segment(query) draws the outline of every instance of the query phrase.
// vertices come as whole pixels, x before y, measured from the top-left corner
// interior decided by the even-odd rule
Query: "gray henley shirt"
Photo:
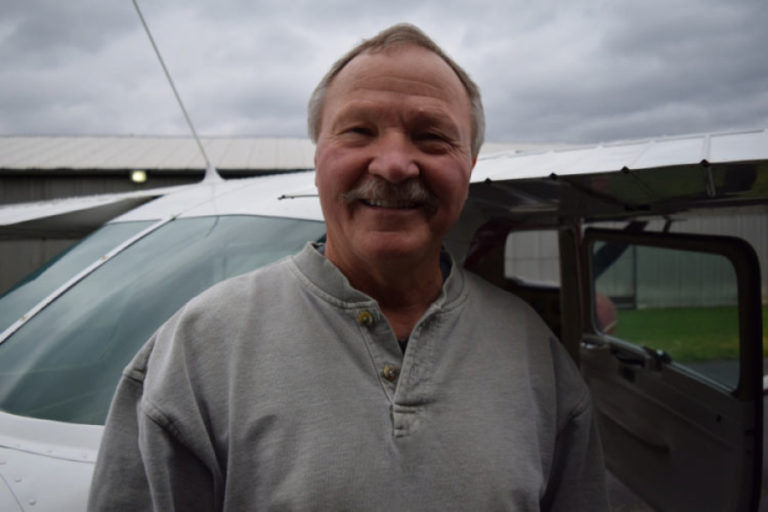
[[[109,415],[91,489],[89,510],[364,511],[607,511],[602,454],[594,424],[590,397],[577,369],[545,325],[524,302],[453,265],[440,295],[413,329],[404,354],[375,300],[351,287],[345,277],[310,244],[302,252],[263,269],[221,283],[190,302],[156,332],[124,372]]]

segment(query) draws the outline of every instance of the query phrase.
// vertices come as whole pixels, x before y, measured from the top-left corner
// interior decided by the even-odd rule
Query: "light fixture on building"
[[[138,184],[145,183],[147,180],[147,175],[146,171],[142,170],[133,170],[130,175],[131,181]]]

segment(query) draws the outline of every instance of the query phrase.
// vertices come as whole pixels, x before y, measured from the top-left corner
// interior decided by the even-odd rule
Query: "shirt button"
[[[370,327],[374,322],[374,318],[372,314],[368,311],[363,311],[359,313],[357,319],[358,323],[363,326]]]
[[[398,368],[390,364],[386,364],[382,371],[382,376],[387,380],[391,382],[397,379],[399,372]]]

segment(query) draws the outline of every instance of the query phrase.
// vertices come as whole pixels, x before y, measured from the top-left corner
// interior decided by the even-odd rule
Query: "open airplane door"
[[[660,512],[704,511],[730,512],[759,510],[762,455],[762,381],[763,367],[760,277],[759,262],[751,245],[738,238],[658,233],[636,233],[591,229],[584,232],[584,263],[588,268],[589,309],[580,350],[582,371],[593,395],[608,468],[650,506]]]

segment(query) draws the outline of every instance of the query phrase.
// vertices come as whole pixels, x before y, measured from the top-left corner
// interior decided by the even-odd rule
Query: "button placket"
[[[357,317],[357,321],[359,325],[366,327],[372,327],[375,321],[373,314],[369,310],[364,310],[359,313]]]
[[[394,382],[398,378],[400,371],[398,367],[394,365],[390,364],[385,364],[382,370],[382,375],[386,380],[390,382]]]
[[[370,347],[374,365],[377,367],[378,375],[382,382],[391,401],[393,397],[396,385],[401,372],[400,366],[391,359],[391,354],[386,354],[383,343],[381,339],[382,335],[387,336],[391,334],[386,327],[386,322],[382,324],[376,320],[379,318],[375,311],[365,309],[357,312],[356,319],[357,323],[367,331],[370,337],[369,342],[373,343]]]

